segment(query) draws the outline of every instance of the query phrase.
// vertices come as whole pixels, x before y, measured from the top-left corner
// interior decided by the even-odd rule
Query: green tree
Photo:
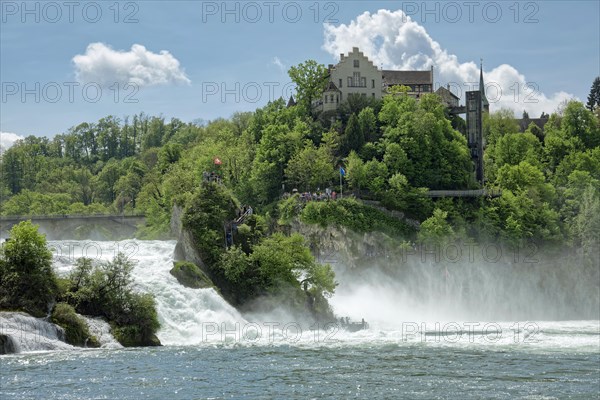
[[[565,108],[561,126],[568,137],[574,137],[579,139],[585,148],[592,148],[600,146],[600,133],[597,119],[591,111],[585,108],[581,102],[574,101],[570,101]]]
[[[350,150],[359,151],[365,142],[364,134],[360,127],[359,120],[356,114],[352,114],[349,119],[342,139],[342,155],[349,154]]]
[[[375,113],[372,107],[366,107],[359,112],[358,117],[358,121],[362,136],[366,142],[374,142],[378,140],[380,136],[378,133],[377,118]]]
[[[254,200],[263,203],[267,203],[278,197],[284,180],[284,173],[286,165],[289,160],[302,146],[302,144],[309,133],[308,125],[303,121],[299,119],[294,121],[292,126],[285,124],[279,123],[268,125],[263,129],[261,138],[257,148],[252,168],[250,181],[254,189]]]
[[[491,114],[485,114],[483,124],[483,134],[488,146],[492,145],[504,135],[519,132],[519,125],[512,110],[504,108]]]
[[[386,164],[375,159],[368,161],[364,164],[364,171],[366,183],[367,188],[373,193],[378,193],[383,191],[387,186],[387,181],[389,173]]]
[[[587,105],[588,110],[593,111],[594,111],[595,107],[596,107],[600,106],[600,76],[599,76],[594,79],[587,101],[586,107]]]
[[[144,346],[160,344],[155,335],[160,326],[153,296],[149,294],[142,294],[134,291],[132,273],[134,267],[132,262],[122,253],[118,253],[113,260],[94,266],[90,260],[85,258],[77,260],[76,267],[69,276],[69,286],[64,296],[66,301],[74,307],[77,312],[87,315],[104,317],[111,323],[113,336],[124,346]]]
[[[433,215],[424,221],[421,225],[418,235],[419,240],[428,243],[433,243],[440,244],[448,241],[452,239],[454,235],[454,231],[450,223],[447,221],[448,213],[438,208],[433,211]]]
[[[297,99],[297,103],[304,111],[309,116],[312,112],[312,102],[321,97],[328,83],[328,73],[327,69],[324,65],[320,64],[313,60],[308,60],[303,63],[291,67],[288,72],[290,79],[296,84]]]
[[[467,188],[473,185],[472,165],[466,140],[461,134],[453,129],[445,114],[445,108],[438,95],[423,95],[418,103],[403,92],[399,94],[386,96],[379,118],[382,122],[383,140],[387,152],[383,157],[387,164],[403,170],[395,170],[391,172],[400,172],[407,177],[412,187],[426,187],[434,189],[450,189]],[[402,162],[405,155],[409,162]]]
[[[600,252],[600,198],[597,184],[587,186],[582,195],[580,209],[578,214],[574,221],[573,230],[577,239],[585,254],[593,258],[597,264]]]
[[[52,253],[48,250],[45,236],[38,232],[38,226],[33,224],[29,221],[24,221],[14,226],[10,232],[10,238],[0,247],[0,309],[21,310],[37,317],[45,316],[50,310],[51,304],[54,300],[57,292],[56,278],[52,268]]]
[[[352,114],[360,115],[363,110],[370,108],[375,116],[380,109],[382,105],[380,100],[375,99],[371,97],[367,97],[357,93],[350,93],[344,101],[340,105],[338,110],[338,114],[344,124],[346,124]]]
[[[361,187],[366,188],[367,184],[366,173],[364,163],[355,151],[351,151],[349,155],[346,160],[346,178],[349,184],[352,189],[356,189],[360,191]]]
[[[334,293],[336,285],[331,267],[317,264],[305,243],[304,238],[298,234],[287,236],[277,233],[262,240],[260,244],[254,247],[253,252],[249,259],[258,265],[261,280],[268,293],[277,294],[289,287],[300,288],[299,280],[303,276],[305,281],[312,287],[316,288],[319,293],[326,296]]]
[[[199,251],[205,264],[211,267],[216,266],[225,245],[225,240],[224,225],[235,218],[238,207],[235,200],[229,191],[222,185],[211,182],[203,182],[186,204],[182,221],[185,228],[190,229],[194,236]]]
[[[312,191],[318,188],[324,189],[335,177],[335,171],[333,165],[333,160],[326,147],[322,146],[316,148],[312,142],[306,140],[305,147],[293,156],[289,161],[286,168],[285,173],[291,186],[299,188],[302,190]]]
[[[20,193],[11,197],[2,204],[2,215],[42,215],[67,214],[70,206],[71,200],[70,196],[66,194],[54,193],[45,194],[27,190],[24,190]]]

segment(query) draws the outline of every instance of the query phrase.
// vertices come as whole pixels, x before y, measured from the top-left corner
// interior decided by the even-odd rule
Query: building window
[[[324,102],[327,103],[327,98],[328,98],[326,94],[324,97]]]
[[[339,88],[342,88],[342,80],[340,77],[339,82]]]
[[[375,81],[376,80],[372,79],[372,88],[375,88]]]
[[[372,93],[372,98],[375,98],[375,93]]]
[[[352,77],[348,77],[347,80],[347,85],[348,87],[352,87],[353,85],[352,81]]]
[[[330,102],[333,103],[333,95],[334,94],[330,95]]]
[[[359,68],[359,60],[354,60],[354,66],[355,68]]]
[[[360,72],[354,72],[353,77],[354,75],[354,85],[352,86],[358,87],[360,84]]]
[[[364,77],[362,78],[361,79],[361,87],[367,88],[366,87],[366,78]]]
[[[336,95],[336,103],[339,103],[339,95]]]

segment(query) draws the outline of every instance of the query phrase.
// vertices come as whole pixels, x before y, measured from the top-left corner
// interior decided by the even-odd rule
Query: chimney
[[[340,61],[344,60],[344,56],[345,57],[343,53],[341,53],[340,56]]]

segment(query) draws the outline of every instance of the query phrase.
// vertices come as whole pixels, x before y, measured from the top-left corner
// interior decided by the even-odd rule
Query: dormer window
[[[354,61],[354,66],[355,68],[359,68],[359,60],[354,60],[353,63]]]

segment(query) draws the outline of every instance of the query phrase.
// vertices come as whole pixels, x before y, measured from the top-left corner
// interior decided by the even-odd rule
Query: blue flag
[[[339,171],[341,176],[345,176],[346,173],[343,167],[340,167]]]

